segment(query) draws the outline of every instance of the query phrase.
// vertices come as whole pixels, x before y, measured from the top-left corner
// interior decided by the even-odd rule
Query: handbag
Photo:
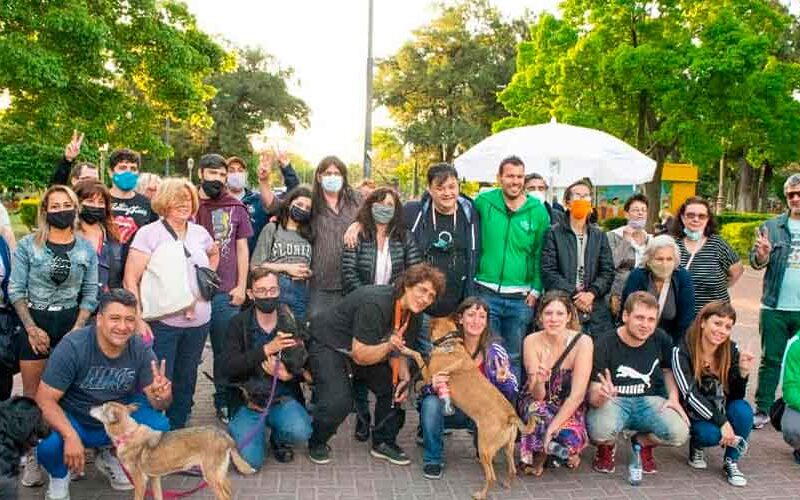
[[[785,402],[783,398],[779,398],[774,402],[769,411],[769,415],[770,421],[772,425],[775,430],[780,432],[782,429],[781,423],[786,406]]]
[[[184,310],[196,302],[197,298],[192,291],[189,279],[191,271],[183,254],[183,245],[176,241],[162,242],[152,254],[142,277],[140,288],[140,298],[142,306],[142,318],[149,321],[174,314]]]
[[[221,281],[218,274],[210,268],[191,263],[191,254],[181,242],[186,259],[194,266],[196,272],[196,276],[199,293],[205,301],[210,301],[217,292],[221,285]],[[177,235],[171,226],[162,218],[162,222],[168,232],[176,241],[180,241]]]
[[[22,327],[15,312],[12,310],[0,312],[0,367],[4,372],[14,374],[19,372],[18,348]]]

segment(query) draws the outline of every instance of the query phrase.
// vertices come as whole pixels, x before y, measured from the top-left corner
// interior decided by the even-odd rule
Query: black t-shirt
[[[76,245],[74,239],[71,243],[63,244],[58,244],[47,241],[46,244],[49,249],[55,254],[50,266],[50,278],[56,285],[60,285],[66,281],[69,276],[71,268],[71,262],[67,253]]]
[[[671,369],[671,359],[672,339],[662,330],[657,328],[644,344],[638,347],[631,347],[624,343],[616,332],[612,335],[606,335],[595,343],[592,381],[599,381],[598,374],[609,370],[620,397],[659,396],[666,397],[666,390],[662,373],[662,369]]]
[[[132,239],[138,229],[147,224],[158,220],[158,216],[153,211],[149,199],[137,192],[131,199],[124,199],[111,196],[111,208],[113,220],[117,227],[120,235],[120,241],[123,245],[127,245]]]
[[[366,345],[376,345],[386,341],[393,332],[394,324],[394,291],[391,285],[368,285],[357,289],[348,295],[335,307],[315,317],[311,322],[310,334],[314,339],[333,348],[350,352],[353,338]],[[416,345],[421,323],[420,315],[412,315],[404,337],[406,345],[411,346]]]
[[[425,311],[431,315],[437,317],[445,316],[453,313],[464,297],[464,290],[467,283],[467,252],[469,244],[468,237],[469,231],[468,222],[464,214],[457,211],[457,215],[446,215],[435,213],[435,225],[432,221],[426,226],[422,240],[430,242],[427,248],[423,248],[425,259],[444,273],[446,280],[445,293]],[[433,218],[433,208],[431,212]]]

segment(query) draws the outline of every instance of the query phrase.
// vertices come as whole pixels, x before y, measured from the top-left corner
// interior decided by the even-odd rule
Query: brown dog
[[[514,458],[514,447],[518,431],[531,432],[524,425],[507,399],[482,375],[463,345],[463,340],[454,334],[457,330],[455,322],[449,318],[433,318],[431,322],[431,340],[434,344],[429,361],[425,364],[420,353],[406,348],[402,353],[414,359],[421,369],[424,383],[430,383],[433,375],[442,371],[449,375],[448,386],[453,403],[474,421],[477,426],[479,459],[485,473],[485,484],[483,489],[473,494],[474,499],[485,499],[489,489],[496,480],[492,459],[501,448],[505,448],[507,467],[507,479],[503,484],[506,488],[510,487],[516,473]]]
[[[241,457],[232,438],[221,430],[213,427],[195,427],[163,433],[138,423],[129,416],[137,409],[137,405],[124,405],[113,401],[90,409],[91,416],[102,422],[108,435],[116,445],[118,457],[129,473],[133,482],[135,500],[144,500],[148,480],[153,479],[153,495],[156,500],[163,500],[160,478],[165,475],[199,466],[202,471],[203,477],[219,500],[230,500],[232,496],[227,474],[231,458],[237,470],[243,474],[252,474],[256,471]]]

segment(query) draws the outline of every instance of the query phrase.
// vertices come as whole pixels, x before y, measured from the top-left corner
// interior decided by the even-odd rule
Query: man
[[[501,188],[484,192],[475,199],[475,207],[481,220],[481,255],[475,280],[478,295],[489,304],[491,329],[503,338],[511,363],[511,368],[519,381],[521,373],[521,349],[523,337],[533,314],[533,310],[542,288],[540,267],[543,237],[550,224],[546,209],[539,200],[527,195],[524,189],[524,164],[519,158],[512,156],[501,161],[496,178]]]
[[[73,130],[73,135],[71,141],[65,147],[64,153],[51,177],[50,185],[54,185],[59,184],[73,187],[79,182],[85,180],[95,180],[99,179],[99,170],[96,165],[88,162],[82,162],[74,164],[75,158],[79,155],[82,142],[84,138],[84,134]]]
[[[394,285],[372,285],[358,288],[333,307],[311,318],[309,356],[309,364],[314,383],[312,435],[308,442],[309,458],[313,463],[324,464],[330,463],[330,450],[327,443],[353,408],[352,381],[362,381],[376,397],[371,455],[397,465],[408,465],[410,460],[404,451],[397,445],[396,438],[404,422],[405,412],[399,405],[407,398],[410,378],[408,360],[397,357],[404,346],[415,346],[421,323],[420,315],[443,292],[444,280],[441,272],[426,263],[412,265],[398,277]]]
[[[589,388],[589,410],[587,416],[587,427],[590,439],[598,446],[593,463],[594,471],[613,474],[615,467],[615,445],[617,437],[624,432],[631,433],[632,448],[641,450],[641,469],[633,468],[631,472],[631,482],[641,481],[641,473],[655,473],[657,469],[653,456],[653,447],[659,445],[679,447],[689,438],[688,418],[681,406],[678,391],[671,370],[672,339],[657,327],[658,303],[655,297],[645,292],[638,291],[630,295],[624,304],[623,325],[613,334],[598,339],[595,343],[592,381]]]
[[[788,341],[781,368],[781,375],[782,395],[785,405],[784,415],[781,420],[781,429],[784,441],[792,447],[794,461],[800,466],[800,330],[798,333]]]
[[[550,218],[551,226],[563,222],[564,216],[564,210],[562,206],[558,204],[553,205],[547,201],[547,192],[549,187],[543,176],[537,173],[532,173],[525,176],[525,189],[527,193],[537,199],[544,204]]]
[[[295,346],[296,342],[289,332],[278,331],[282,325],[296,325],[288,307],[280,305],[280,290],[277,273],[261,268],[257,268],[250,272],[250,287],[247,292],[254,305],[233,317],[228,328],[221,368],[223,378],[230,383],[246,384],[254,379],[261,380],[262,388],[271,382],[271,377],[278,377],[275,387],[274,399],[266,421],[256,433],[253,439],[240,450],[245,460],[257,471],[265,462],[266,428],[270,428],[270,446],[277,460],[283,463],[292,462],[294,455],[290,444],[307,441],[311,434],[311,417],[298,397],[302,397],[298,379],[288,372],[281,358],[281,351]],[[242,442],[260,421],[262,409],[251,401],[243,401],[238,390],[236,397],[231,399],[231,418],[229,429],[236,442]]]
[[[220,254],[220,259],[217,272],[222,283],[211,302],[212,307],[210,332],[214,361],[214,377],[217,381],[221,373],[221,355],[226,334],[230,321],[239,310],[246,297],[247,276],[249,265],[248,239],[254,234],[247,209],[242,202],[228,193],[226,187],[228,168],[226,160],[219,154],[206,154],[199,159],[199,175],[201,182],[199,193],[200,203],[196,218],[196,222],[207,230],[217,244]],[[227,425],[229,416],[227,399],[229,392],[224,386],[217,385],[214,396],[214,402],[217,418]]]
[[[164,374],[166,369],[163,361],[159,366],[151,348],[146,346],[141,337],[134,334],[138,311],[137,300],[130,292],[122,289],[113,289],[101,297],[96,324],[72,332],[62,340],[51,354],[36,396],[36,401],[54,432],[39,444],[37,452],[39,462],[51,476],[46,498],[50,500],[69,500],[70,473],[83,475],[85,448],[103,448],[96,458],[96,467],[108,478],[113,489],[121,491],[133,489],[118,461],[109,451],[111,442],[101,423],[89,415],[90,408],[110,401],[137,402],[140,408],[131,415],[137,421],[159,431],[169,431],[168,419],[160,412],[168,408],[172,398],[171,384]]]
[[[277,214],[278,206],[275,202],[277,198],[272,190],[270,180],[274,155],[271,151],[264,153],[265,158],[257,172],[259,183],[259,192],[254,191],[247,187],[247,166],[244,160],[238,157],[234,156],[227,159],[228,169],[227,183],[230,194],[241,201],[248,211],[253,231],[253,235],[248,239],[248,249],[252,256],[258,237],[271,216]],[[287,152],[281,151],[278,155],[277,161],[283,177],[287,193],[300,184],[296,173],[290,162]]]
[[[564,197],[568,210],[563,223],[550,228],[545,237],[541,263],[544,285],[546,290],[560,290],[571,296],[579,314],[579,319],[585,332],[590,334],[596,339],[606,334],[613,333],[614,323],[605,299],[611,288],[615,277],[614,264],[607,238],[598,226],[588,223],[592,208],[591,199],[591,187],[583,180],[575,182],[566,189]]]
[[[769,410],[774,401],[782,357],[788,340],[800,330],[800,173],[795,173],[786,180],[784,188],[788,211],[764,223],[759,229],[754,246],[750,253],[750,264],[755,269],[766,269],[763,282],[762,304],[759,323],[761,339],[762,354],[755,400],[757,410],[754,420],[754,428],[762,428],[769,420]]]
[[[109,175],[112,181],[111,194],[111,209],[113,219],[118,229],[121,243],[126,246],[132,239],[138,229],[151,222],[158,220],[157,214],[152,210],[149,199],[143,195],[135,192],[140,170],[141,158],[138,152],[127,149],[119,149],[112,152],[109,159]]]

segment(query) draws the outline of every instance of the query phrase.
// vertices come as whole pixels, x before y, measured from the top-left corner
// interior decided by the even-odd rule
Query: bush
[[[764,213],[731,212],[724,212],[716,216],[719,225],[722,227],[730,223],[758,222],[762,222],[774,217],[774,214]]]
[[[30,198],[20,201],[19,206],[19,212],[22,223],[31,231],[37,226],[38,208],[41,201],[39,198]]]
[[[732,247],[744,262],[748,262],[748,256],[755,240],[755,231],[764,222],[760,221],[752,221],[750,222],[732,222],[727,224],[721,229],[720,234]]]
[[[598,221],[602,229],[607,232],[623,226],[627,224],[627,219],[624,217],[612,217]]]

